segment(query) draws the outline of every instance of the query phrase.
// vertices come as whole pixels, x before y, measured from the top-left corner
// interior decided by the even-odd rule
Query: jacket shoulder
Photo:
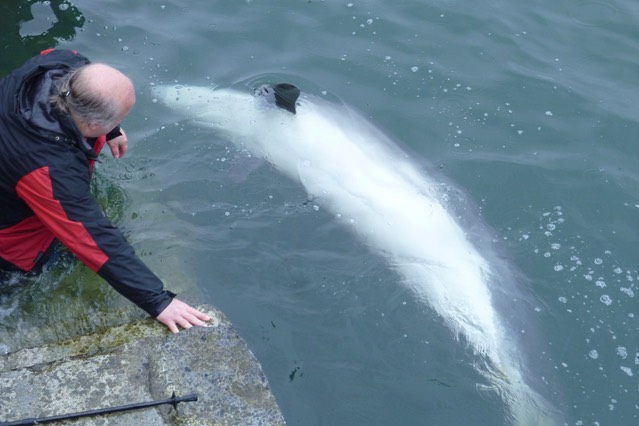
[[[63,49],[47,49],[49,50],[42,51],[40,55],[35,56],[26,62],[23,66],[32,64],[36,66],[43,66],[48,68],[48,66],[57,67],[64,67],[75,68],[90,63],[90,61],[84,56],[73,50]]]
[[[45,53],[30,58],[19,67],[12,71],[4,80],[12,80],[18,83],[31,78],[31,77],[53,69],[73,69],[91,63],[86,57],[72,50],[60,49],[53,49],[55,50],[44,51]]]

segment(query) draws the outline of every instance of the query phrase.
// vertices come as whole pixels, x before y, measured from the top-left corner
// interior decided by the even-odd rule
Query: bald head
[[[121,122],[130,111],[135,102],[135,91],[131,80],[118,70],[108,65],[96,63],[83,66],[69,74],[59,87],[57,97],[54,97],[53,102],[63,112],[70,114],[82,134],[87,137],[95,137],[108,132]]]
[[[86,65],[79,70],[77,74],[77,84],[85,86],[87,90],[93,93],[106,102],[113,102],[117,104],[119,110],[128,113],[135,102],[135,94],[133,85],[130,79],[118,70],[108,65],[99,63]]]

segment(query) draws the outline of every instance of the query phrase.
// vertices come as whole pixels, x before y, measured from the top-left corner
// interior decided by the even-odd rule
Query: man
[[[176,298],[174,294],[163,290],[163,283],[139,259],[120,231],[104,216],[90,192],[91,171],[101,149],[106,143],[116,159],[126,154],[128,146],[127,136],[118,125],[130,111],[135,101],[133,83],[118,70],[103,64],[93,64],[75,51],[50,49],[31,59],[0,81],[0,270],[37,271],[45,261],[56,241],[60,241],[84,263],[103,278],[116,290],[164,324],[173,332],[196,325],[204,326],[210,318]]]

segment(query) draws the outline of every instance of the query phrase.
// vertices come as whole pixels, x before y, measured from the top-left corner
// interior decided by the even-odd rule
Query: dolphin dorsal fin
[[[275,93],[275,102],[277,106],[286,110],[294,114],[296,113],[296,102],[300,94],[300,89],[295,86],[291,84],[285,83],[279,83],[272,87]]]

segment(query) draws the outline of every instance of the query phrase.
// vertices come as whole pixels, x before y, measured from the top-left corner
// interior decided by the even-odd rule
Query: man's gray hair
[[[120,108],[116,102],[101,95],[95,89],[95,82],[90,82],[83,73],[89,65],[85,65],[66,74],[58,80],[50,98],[50,103],[61,113],[67,115],[75,114],[80,119],[88,123],[92,123],[104,128],[112,128],[119,124],[115,122],[120,112]]]

